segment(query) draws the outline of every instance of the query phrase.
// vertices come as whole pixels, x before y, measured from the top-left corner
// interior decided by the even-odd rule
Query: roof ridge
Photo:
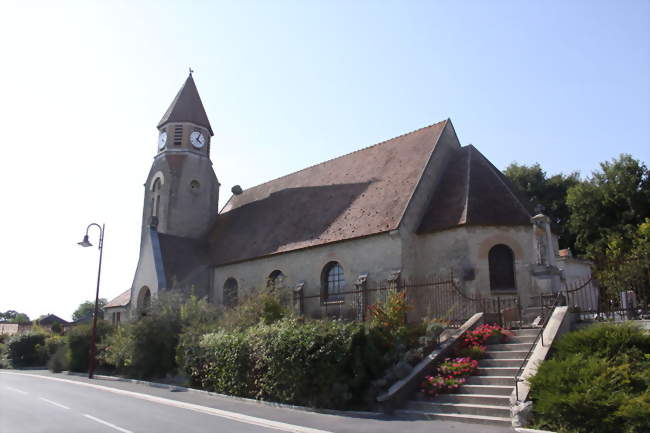
[[[381,145],[393,140],[407,136],[432,127],[448,121],[450,119],[446,119],[420,128],[419,128],[377,143],[353,151],[306,167],[301,169],[256,185],[246,189],[242,192],[245,192],[267,184],[293,175],[318,166],[368,149]],[[226,204],[227,205],[230,200],[229,198]]]

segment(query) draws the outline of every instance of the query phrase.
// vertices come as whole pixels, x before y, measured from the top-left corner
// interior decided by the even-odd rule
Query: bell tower
[[[162,233],[188,238],[199,239],[206,235],[214,223],[218,212],[219,184],[210,159],[211,140],[213,132],[190,70],[189,75],[160,121],[157,126],[159,133],[157,151],[145,185],[145,196],[143,214],[143,234],[149,226]]]

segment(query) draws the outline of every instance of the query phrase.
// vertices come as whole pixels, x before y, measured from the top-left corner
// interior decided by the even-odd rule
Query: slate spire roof
[[[159,128],[163,127],[165,124],[173,122],[191,122],[197,125],[203,126],[207,128],[212,136],[214,135],[209,121],[191,73],[190,73],[184,84],[178,92],[174,99],[157,126]]]

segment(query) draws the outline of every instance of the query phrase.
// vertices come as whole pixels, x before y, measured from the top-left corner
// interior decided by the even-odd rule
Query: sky
[[[540,164],[549,175],[579,171],[585,178],[603,162],[626,152],[650,165],[650,2],[646,0],[604,1],[588,0],[540,1],[283,1],[58,1],[0,0],[0,125],[2,129],[2,167],[0,174],[4,203],[0,217],[0,311],[13,309],[35,318],[51,312],[67,319],[82,301],[94,299],[99,250],[77,246],[90,222],[106,224],[100,296],[109,299],[130,288],[137,263],[145,180],[156,152],[157,124],[191,69],[214,131],[210,154],[221,186],[220,207],[227,201],[233,184],[246,188],[405,133],[450,118],[463,145],[473,144],[501,170],[511,163]],[[96,243],[98,232],[91,228],[90,241]]]

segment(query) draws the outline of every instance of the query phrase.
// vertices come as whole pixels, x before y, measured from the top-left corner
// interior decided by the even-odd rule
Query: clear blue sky
[[[3,2],[0,8],[0,38],[4,166],[0,174],[6,203],[0,221],[4,281],[0,291],[0,310],[15,309],[34,316],[51,311],[67,318],[80,302],[93,296],[97,254],[75,245],[88,222],[96,220],[108,224],[102,295],[111,298],[130,286],[137,259],[144,182],[157,147],[155,126],[191,68],[215,132],[212,159],[222,187],[222,205],[234,183],[244,188],[450,117],[463,144],[473,144],[500,169],[515,161],[528,164],[538,162],[550,173],[578,171],[587,176],[599,163],[625,152],[650,164],[650,2],[644,1],[240,1],[155,1]]]

